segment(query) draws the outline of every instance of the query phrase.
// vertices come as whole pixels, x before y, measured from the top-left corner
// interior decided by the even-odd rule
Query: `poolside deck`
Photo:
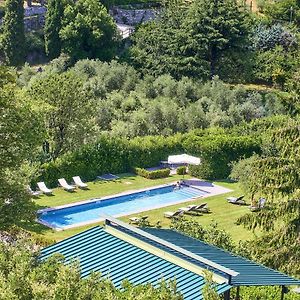
[[[164,207],[180,204],[194,200],[198,198],[205,198],[222,194],[231,192],[232,190],[204,181],[194,178],[183,181],[184,183],[195,189],[206,192],[207,194],[178,201],[167,203],[162,203],[149,207],[145,207],[134,210],[127,213],[120,213],[115,215],[115,217],[119,217],[128,215],[147,211]],[[166,184],[160,185],[149,188],[147,188],[132,190],[100,198],[95,198],[87,200],[64,205],[43,209],[38,211],[39,214],[46,214],[49,212],[66,208],[69,208],[85,204],[96,203],[111,199],[133,194],[150,190],[157,189],[175,184],[175,182]],[[91,220],[61,227],[57,227],[41,219],[36,220],[42,224],[55,230],[64,230],[77,227],[92,224],[104,220],[99,214],[99,218],[96,220]]]

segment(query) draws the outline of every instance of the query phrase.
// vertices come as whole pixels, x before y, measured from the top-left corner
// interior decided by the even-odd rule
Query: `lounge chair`
[[[210,210],[207,203],[203,203],[199,205],[191,205],[187,207],[192,207],[192,210],[196,212],[205,213],[209,213],[210,211]]]
[[[59,185],[62,187],[67,191],[71,192],[75,190],[75,186],[69,185],[64,178],[60,178],[62,179],[58,179]]]
[[[81,180],[80,176],[75,176],[74,178],[73,176],[73,180],[75,184],[75,185],[82,189],[87,189],[88,187],[88,185]]]
[[[184,212],[185,211],[179,210],[175,211],[177,212],[166,212],[164,213],[164,217],[169,218],[178,218],[182,216],[183,216]]]
[[[100,176],[97,176],[96,179],[101,180],[115,180],[120,178],[119,176],[109,173],[108,174],[104,174]]]
[[[258,205],[256,206],[251,206],[249,207],[252,212],[258,211],[264,208],[266,201],[266,199],[264,198],[260,198],[258,202]]]
[[[227,198],[228,203],[239,205],[244,205],[246,204],[244,200],[243,201],[244,195],[237,197],[231,197]]]
[[[40,197],[38,196],[42,193],[39,191],[33,191],[29,185],[28,184],[27,190],[28,188],[28,191],[32,197]]]
[[[48,189],[44,182],[38,182],[37,185],[41,192],[47,195],[51,195],[53,191],[50,189]]]
[[[141,225],[139,224],[149,223],[147,219],[148,219],[148,217],[146,214],[145,216],[139,217],[133,217],[129,218],[130,224],[134,224]]]
[[[197,213],[199,212],[194,209],[198,206],[196,205],[190,205],[186,207],[183,207],[179,208],[179,210],[184,212],[185,214],[189,214],[194,212]]]

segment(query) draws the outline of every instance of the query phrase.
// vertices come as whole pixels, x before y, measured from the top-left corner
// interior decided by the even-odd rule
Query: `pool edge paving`
[[[38,216],[40,216],[35,220],[39,223],[52,229],[56,231],[60,231],[94,224],[103,221],[104,217],[99,214],[99,218],[76,223],[68,225],[60,226],[42,219],[40,217],[42,215],[59,210],[65,210],[63,209],[73,208],[77,206],[83,206],[89,204],[98,203],[96,202],[101,201],[116,199],[123,196],[128,196],[145,192],[173,186],[175,182],[159,185],[141,189],[127,191],[99,198],[95,198],[87,200],[59,206],[43,209],[38,211]],[[157,209],[184,203],[192,201],[199,198],[206,198],[217,195],[231,192],[233,190],[212,184],[209,189],[205,186],[195,187],[189,186],[194,190],[204,193],[204,194],[171,202],[163,203],[149,207],[145,207],[138,209],[131,210],[124,212],[114,214],[115,217],[121,217]],[[200,183],[201,181],[197,179]]]

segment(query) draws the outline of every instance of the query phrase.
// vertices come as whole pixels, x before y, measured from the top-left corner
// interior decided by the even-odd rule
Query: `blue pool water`
[[[178,203],[195,197],[203,196],[208,193],[203,191],[189,187],[183,187],[180,189],[174,189],[174,186],[167,186],[165,187],[157,188],[107,199],[99,200],[96,199],[89,203],[53,210],[40,214],[39,220],[50,225],[52,227],[63,229],[72,226],[78,225],[89,222],[99,221],[101,217],[101,214],[105,214],[117,217],[143,211]]]

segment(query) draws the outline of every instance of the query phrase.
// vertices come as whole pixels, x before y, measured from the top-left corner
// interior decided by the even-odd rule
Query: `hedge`
[[[246,135],[232,135],[225,132],[218,134],[214,134],[198,136],[192,135],[184,142],[184,146],[187,151],[198,155],[201,159],[201,165],[197,166],[189,166],[189,173],[193,176],[209,179],[223,179],[228,177],[232,168],[232,162],[236,161],[242,158],[246,158],[251,156],[255,153],[261,153],[261,141],[254,136]]]
[[[215,178],[221,179],[225,178],[230,174],[232,162],[244,157],[248,157],[255,153],[260,153],[261,141],[254,136],[241,134],[218,128],[216,129],[199,130],[186,134],[177,134],[169,137],[157,136],[152,136],[140,137],[129,140],[121,138],[113,138],[107,135],[102,135],[96,143],[83,146],[72,152],[62,156],[55,161],[42,165],[41,176],[36,180],[42,180],[52,187],[57,186],[57,179],[63,177],[70,181],[72,177],[78,175],[87,181],[94,180],[96,176],[106,173],[120,173],[129,172],[136,166],[143,168],[157,166],[160,160],[166,160],[168,155],[186,153],[201,157],[201,166],[190,166],[190,173],[194,176],[210,179]]]
[[[113,138],[106,135],[102,135],[95,144],[84,145],[73,152],[62,156],[54,162],[47,163],[42,166],[41,175],[39,179],[44,181],[51,187],[57,186],[57,179],[63,177],[67,180],[71,181],[73,176],[81,176],[83,180],[88,181],[94,180],[96,176],[107,173],[119,173],[130,172],[136,166],[143,168],[157,166],[161,160],[165,160],[170,153],[174,154],[183,152],[182,143],[182,135],[175,135],[171,137],[163,137],[157,136],[141,137],[130,140],[124,139]]]
[[[139,168],[137,167],[135,168],[134,169],[135,173],[140,176],[144,177],[148,179],[166,178],[167,177],[170,175],[170,169],[162,169],[151,171],[149,171],[143,168]]]

